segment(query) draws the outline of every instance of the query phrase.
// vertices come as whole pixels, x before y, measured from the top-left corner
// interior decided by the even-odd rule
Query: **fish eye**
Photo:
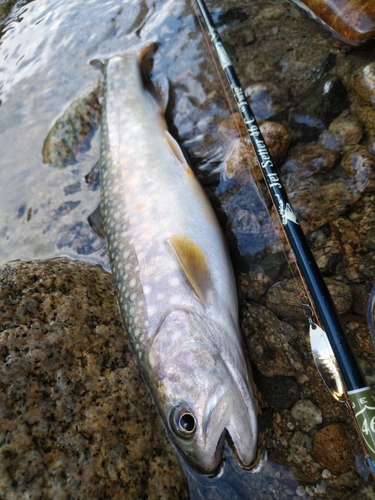
[[[173,408],[170,415],[170,426],[174,433],[181,437],[186,438],[190,438],[195,434],[196,428],[196,421],[193,413],[191,409],[186,404],[182,404]]]

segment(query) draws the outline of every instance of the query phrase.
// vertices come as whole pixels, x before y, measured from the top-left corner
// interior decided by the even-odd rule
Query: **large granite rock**
[[[0,269],[0,499],[58,499],[75,498],[116,499],[189,499],[186,483],[177,459],[166,437],[149,395],[134,363],[128,340],[120,322],[111,276],[97,266],[62,259],[42,262],[14,262]]]

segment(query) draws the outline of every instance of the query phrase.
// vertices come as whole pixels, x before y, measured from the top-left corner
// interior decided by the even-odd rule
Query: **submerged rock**
[[[278,319],[277,316],[263,306],[256,304],[247,304],[246,308],[242,311],[243,319],[243,323],[242,327],[249,350],[251,359],[255,364],[260,372],[267,377],[272,377],[280,375],[287,376],[295,376],[300,374],[303,370],[303,361],[297,351],[292,344],[298,335],[298,331],[289,324]]]
[[[322,414],[320,409],[309,400],[302,399],[295,403],[291,410],[291,416],[295,419],[300,429],[307,432],[314,428],[318,425],[322,423]]]
[[[345,111],[329,125],[328,131],[324,131],[320,139],[320,141],[326,149],[342,150],[343,147],[358,144],[363,135],[363,127],[356,115],[351,114],[347,111]]]
[[[77,97],[57,120],[48,134],[44,142],[42,151],[43,163],[50,164],[56,167],[62,168],[75,162],[77,153],[81,150],[88,149],[91,137],[99,125],[101,113],[101,107],[99,103],[99,86],[90,92],[83,90],[80,96]]]
[[[305,231],[314,231],[328,222],[332,221],[345,212],[353,205],[360,200],[365,193],[375,190],[375,158],[365,146],[359,144],[345,147],[347,151],[343,154],[338,151],[325,149],[317,143],[296,147],[281,169],[281,177],[288,191],[289,198],[302,226]]]
[[[304,291],[303,287],[295,278],[276,283],[267,291],[266,302],[268,308],[280,317],[289,320],[294,320],[303,319],[304,315],[300,293]],[[350,311],[353,299],[351,289],[346,283],[330,278],[325,278],[325,281],[337,309],[340,314]],[[300,287],[299,291],[297,285]]]
[[[246,131],[244,136],[244,140],[238,139],[233,141],[229,153],[224,161],[225,173],[230,177],[235,175],[238,177],[240,172],[250,167],[253,178],[258,181],[264,179],[257,158]],[[260,130],[262,134],[273,161],[276,166],[280,164],[284,159],[288,151],[292,138],[290,134],[284,125],[275,122],[265,121],[260,126]]]
[[[315,457],[322,467],[326,468],[332,473],[337,475],[349,470],[353,466],[354,458],[352,450],[353,448],[353,444],[348,434],[346,426],[340,423],[336,423],[327,426],[317,432],[314,438],[313,445],[313,452]]]
[[[305,141],[312,141],[317,139],[320,133],[328,127],[332,120],[341,114],[349,105],[347,93],[345,88],[340,78],[336,76],[324,76],[313,84],[300,98],[300,103],[294,110],[291,115],[291,123],[295,136],[299,139]]]
[[[10,500],[22,498],[87,498],[172,499],[189,498],[186,483],[177,459],[169,443],[147,390],[135,365],[126,334],[121,326],[111,277],[98,266],[67,260],[55,260],[42,262],[15,262],[0,268],[0,409],[0,496]]]

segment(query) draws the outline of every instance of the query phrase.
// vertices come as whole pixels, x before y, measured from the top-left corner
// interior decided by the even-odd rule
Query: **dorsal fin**
[[[187,161],[181,149],[181,148],[177,142],[169,132],[167,129],[164,133],[164,137],[168,145],[178,160],[186,167],[188,167]]]
[[[172,245],[184,273],[188,281],[198,297],[204,304],[208,303],[210,291],[214,290],[206,258],[201,249],[193,240],[181,235],[174,235],[167,241]]]

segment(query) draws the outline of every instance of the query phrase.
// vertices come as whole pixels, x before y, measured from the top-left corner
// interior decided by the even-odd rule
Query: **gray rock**
[[[186,483],[177,459],[166,438],[165,433],[147,390],[135,365],[126,334],[121,326],[111,276],[97,266],[62,259],[42,262],[15,262],[0,268],[0,416],[0,496],[10,500],[24,498],[86,498],[173,499],[188,498]]]
[[[303,431],[308,432],[318,425],[322,423],[322,413],[320,409],[309,400],[303,399],[295,403],[291,410],[291,414],[293,418],[297,421],[298,425]]]

